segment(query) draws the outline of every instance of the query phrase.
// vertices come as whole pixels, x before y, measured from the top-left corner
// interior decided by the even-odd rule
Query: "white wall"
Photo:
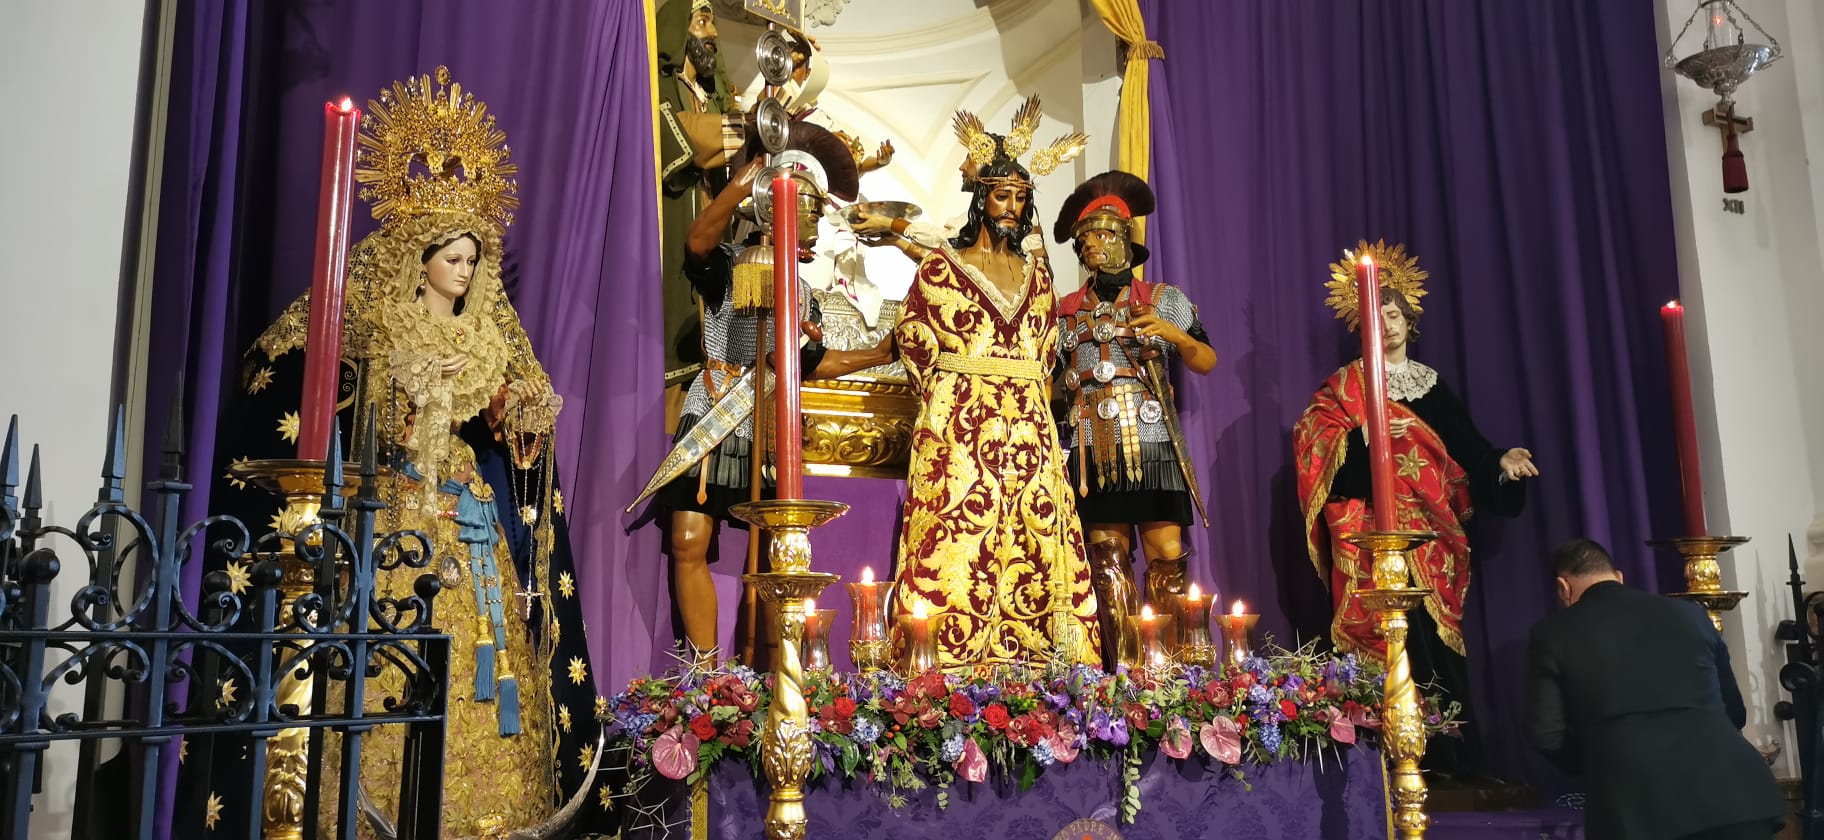
[[[1785,696],[1776,679],[1784,651],[1771,637],[1772,627],[1793,612],[1786,587],[1788,533],[1803,541],[1824,497],[1824,321],[1820,207],[1824,202],[1824,172],[1808,162],[1824,152],[1824,115],[1819,115],[1824,44],[1814,0],[1741,0],[1748,12],[1784,46],[1789,57],[1758,75],[1736,93],[1737,114],[1755,118],[1755,130],[1740,139],[1748,165],[1750,191],[1727,198],[1742,200],[1745,214],[1725,212],[1720,167],[1722,140],[1717,129],[1701,125],[1700,115],[1718,101],[1715,95],[1667,71],[1664,89],[1682,296],[1690,312],[1689,335],[1710,531],[1751,537],[1752,542],[1724,556],[1725,585],[1751,593],[1727,621],[1727,636],[1749,708],[1748,737],[1759,744],[1778,739],[1783,749],[1781,775],[1797,775],[1796,746],[1789,728],[1772,719],[1771,707]],[[1667,47],[1695,6],[1690,0],[1662,0],[1661,45]],[[1804,571],[1814,588],[1824,588],[1824,557],[1814,552]],[[1680,57],[1702,46],[1696,25],[1679,46]]]
[[[123,227],[126,213],[144,9],[144,0],[33,0],[6,4],[6,24],[0,27],[0,97],[13,117],[0,142],[0,253],[7,255],[6,271],[0,271],[0,349],[9,359],[6,387],[0,391],[0,416],[19,414],[22,441],[42,445],[46,518],[53,524],[72,525],[94,499],[105,450]],[[51,751],[46,763],[45,791],[36,804],[32,837],[67,837],[70,826],[76,754],[74,747]],[[67,561],[55,603],[67,604],[77,573]],[[80,708],[80,697],[65,690],[64,704],[52,713]]]
[[[832,26],[811,28],[832,69],[830,83],[818,100],[821,109],[871,151],[888,138],[897,150],[892,165],[863,177],[864,199],[911,201],[925,210],[922,220],[940,224],[967,210],[957,171],[964,157],[951,128],[952,113],[959,108],[976,113],[991,131],[1006,134],[1012,115],[1027,95],[1040,94],[1045,118],[1034,138],[1035,148],[1066,132],[1079,129],[1090,135],[1090,146],[1078,160],[1036,181],[1038,220],[1048,232],[1061,202],[1080,181],[1114,166],[1115,111],[1120,86],[1114,41],[1084,0],[999,0],[987,5],[974,0],[848,0]],[[723,17],[717,25],[736,88],[746,90],[757,74],[751,49],[759,30]],[[913,264],[895,249],[879,248],[868,252],[867,273],[889,299],[901,298],[910,285]],[[1073,254],[1046,238],[1061,291],[1074,290],[1081,282]],[[811,279],[830,270],[822,260],[805,271]]]

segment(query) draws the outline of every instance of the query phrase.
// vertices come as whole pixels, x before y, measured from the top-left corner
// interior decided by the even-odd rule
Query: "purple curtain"
[[[181,16],[161,214],[148,440],[162,440],[177,373],[186,371],[190,478],[200,486],[186,515],[195,520],[207,509],[217,416],[241,353],[286,304],[308,287],[317,203],[323,102],[348,94],[363,104],[393,81],[448,65],[455,79],[491,107],[515,152],[523,205],[506,243],[521,280],[509,291],[566,407],[560,422],[560,462],[597,678],[604,691],[652,664],[655,639],[666,632],[657,536],[651,528],[625,537],[620,530],[623,491],[643,480],[664,453],[658,340],[639,327],[659,320],[656,197],[645,12],[641,0],[357,3],[352,0],[292,0],[277,5],[217,0],[184,6]],[[364,207],[356,215],[357,237],[376,226]]]
[[[1306,557],[1291,465],[1290,429],[1322,379],[1360,350],[1323,302],[1327,266],[1359,239],[1404,242],[1431,274],[1415,357],[1439,369],[1495,445],[1530,447],[1542,471],[1519,520],[1474,520],[1475,568],[1466,627],[1477,708],[1497,771],[1540,776],[1521,739],[1525,645],[1529,626],[1555,606],[1545,559],[1551,545],[1589,535],[1611,547],[1630,581],[1650,586],[1673,566],[1641,545],[1650,536],[1675,533],[1677,480],[1672,465],[1662,340],[1655,311],[1677,288],[1653,3],[1350,2],[1196,3],[1141,0],[1143,14],[1166,55],[1152,74],[1153,173],[1160,209],[1151,223],[1152,279],[1181,285],[1198,305],[1221,361],[1212,376],[1183,383],[1185,425],[1206,491],[1214,527],[1196,532],[1197,575],[1216,581],[1222,598],[1259,604],[1264,626],[1284,643],[1328,635],[1329,598]]]

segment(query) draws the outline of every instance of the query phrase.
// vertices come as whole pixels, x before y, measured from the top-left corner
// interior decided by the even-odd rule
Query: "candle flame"
[[[1671,299],[1661,308],[1668,310],[1678,310],[1682,309],[1682,303],[1677,299]]]
[[[1375,263],[1372,254],[1363,254],[1360,260],[1361,265],[1372,267]]]
[[[928,618],[926,603],[922,599],[914,602],[912,613],[913,617],[917,619],[923,620]]]
[[[807,614],[816,612],[816,603],[814,598],[808,597],[804,600],[804,608]]]
[[[340,101],[337,106],[341,112],[348,113],[352,111],[354,107],[354,104],[351,98],[345,96]]]
[[[1195,602],[1201,599],[1201,591],[1197,583],[1193,582],[1189,585],[1187,597],[1190,602]]]
[[[1245,615],[1245,606],[1242,600],[1237,600],[1233,603],[1232,610],[1232,615],[1237,616]]]
[[[1151,621],[1155,619],[1155,614],[1150,604],[1147,604],[1143,606],[1141,617],[1143,621]]]
[[[864,566],[861,575],[861,583],[871,583],[875,582],[874,575],[871,569],[871,566]]]
[[[1156,667],[1163,667],[1165,659],[1163,654],[1159,651],[1155,650],[1152,655],[1152,664]]]

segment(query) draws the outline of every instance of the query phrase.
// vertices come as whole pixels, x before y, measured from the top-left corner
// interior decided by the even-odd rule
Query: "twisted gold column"
[[[763,769],[772,788],[765,820],[769,840],[802,840],[807,826],[803,786],[813,759],[800,650],[804,632],[804,601],[821,593],[838,576],[810,571],[811,555],[809,532],[848,511],[848,505],[827,501],[780,499],[749,502],[730,507],[731,513],[770,535],[770,571],[745,575],[744,580],[777,615],[781,633],[781,647],[775,677],[774,697],[760,742]]]
[[[1349,534],[1343,538],[1371,555],[1375,588],[1355,592],[1365,607],[1375,612],[1388,649],[1383,715],[1383,745],[1392,768],[1390,787],[1391,821],[1396,835],[1403,840],[1423,839],[1429,820],[1424,808],[1428,790],[1419,767],[1426,745],[1423,715],[1406,646],[1408,630],[1407,611],[1421,607],[1430,590],[1412,586],[1409,551],[1437,537],[1434,531],[1391,531]]]
[[[1672,596],[1694,602],[1705,609],[1719,633],[1723,628],[1722,613],[1734,609],[1748,593],[1741,591],[1726,591],[1721,587],[1719,554],[1749,541],[1748,537],[1703,535],[1651,541],[1652,547],[1672,549],[1685,559],[1684,568],[1686,591],[1672,594]]]

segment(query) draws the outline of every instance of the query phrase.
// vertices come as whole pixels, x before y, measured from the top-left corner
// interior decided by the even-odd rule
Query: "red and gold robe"
[[[913,436],[895,610],[906,615],[919,600],[925,603],[944,667],[1045,657],[1061,630],[1075,660],[1096,662],[1096,613],[1079,525],[1072,506],[1063,455],[1048,404],[1047,383],[1057,338],[1052,280],[1041,257],[1026,256],[1024,294],[1006,301],[985,277],[946,246],[932,251],[922,262],[902,308],[895,335],[907,372],[919,394],[920,410]]]
[[[1348,436],[1365,424],[1365,379],[1359,359],[1329,376],[1295,426],[1293,435],[1298,491],[1305,519],[1308,551],[1320,577],[1329,584],[1335,609],[1331,636],[1340,650],[1366,652],[1384,660],[1386,648],[1373,615],[1353,595],[1359,589],[1373,589],[1371,557],[1341,537],[1371,528],[1371,504],[1365,500],[1332,495],[1332,484],[1349,450]],[[1389,418],[1410,417],[1415,420],[1405,436],[1391,440],[1395,468],[1396,528],[1437,531],[1438,537],[1413,551],[1411,567],[1415,585],[1433,590],[1424,602],[1444,642],[1459,655],[1464,652],[1461,628],[1463,605],[1470,581],[1469,544],[1463,525],[1472,513],[1470,479],[1458,461],[1453,459],[1438,431],[1401,402],[1389,400]]]

